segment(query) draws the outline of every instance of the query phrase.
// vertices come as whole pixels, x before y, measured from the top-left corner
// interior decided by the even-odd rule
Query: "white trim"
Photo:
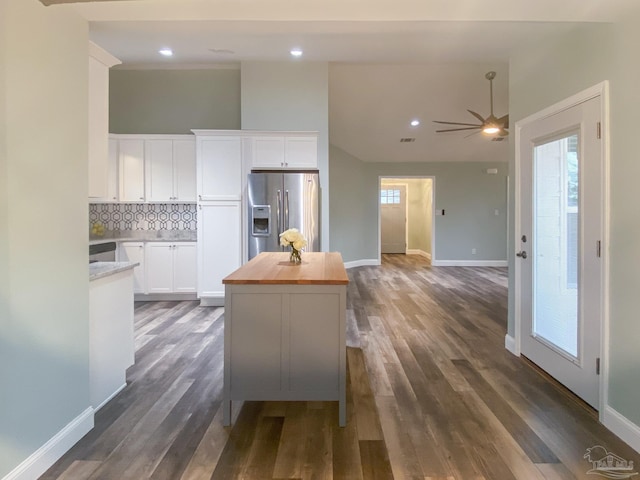
[[[603,164],[602,190],[603,200],[602,265],[601,280],[603,299],[602,297],[601,315],[602,321],[600,354],[602,367],[600,378],[599,419],[604,424],[605,411],[608,407],[609,363],[609,345],[610,311],[609,304],[610,274],[609,270],[610,260],[609,249],[610,239],[610,119],[609,82],[605,80],[568,98],[550,106],[515,123],[515,145],[514,190],[515,199],[514,206],[514,253],[518,250],[521,228],[522,228],[520,215],[521,205],[520,171],[521,165],[521,159],[520,146],[522,129],[528,124],[548,117],[595,98],[600,97],[602,121],[603,125],[602,131],[601,156]],[[520,272],[520,262],[514,260],[514,295],[515,351],[519,355],[521,351],[522,332],[521,327],[522,314]]]
[[[76,443],[94,427],[94,409],[89,407],[44,444],[7,475],[2,480],[30,480],[39,477],[69,450]]]
[[[102,408],[104,406],[117,395],[118,395],[127,385],[126,381],[124,384],[119,387],[108,397],[99,405],[96,407],[94,407],[94,412],[96,412]]]
[[[200,306],[212,306],[217,307],[224,306],[224,302],[225,300],[224,296],[222,297],[200,297]]]
[[[409,255],[419,255],[431,260],[431,254],[420,249],[407,249],[406,254]]]
[[[436,203],[436,177],[432,175],[378,175],[377,198],[377,223],[378,221],[377,243],[378,265],[380,265],[382,261],[381,244],[381,215],[380,192],[382,185],[382,181],[386,179],[391,180],[414,179],[421,179],[426,180],[430,179],[432,188],[431,191],[431,240],[432,260],[436,255],[435,235],[436,225],[435,205]]]
[[[363,260],[359,260],[347,262],[344,263],[345,268],[347,269],[364,266],[380,266],[381,264],[379,260],[377,259],[361,259]]]
[[[104,65],[108,68],[110,68],[123,62],[108,52],[98,45],[91,41],[89,41],[89,55],[96,60]]]
[[[433,266],[452,266],[475,267],[508,267],[508,260],[434,260],[432,263]]]
[[[626,443],[633,448],[636,452],[640,453],[640,427],[632,422],[624,416],[608,405],[603,409],[601,411],[602,423],[611,431],[619,437]]]
[[[516,356],[520,356],[520,352],[516,350],[516,344],[515,339],[514,337],[509,335],[510,334],[506,334],[505,337],[505,349],[511,353]]]

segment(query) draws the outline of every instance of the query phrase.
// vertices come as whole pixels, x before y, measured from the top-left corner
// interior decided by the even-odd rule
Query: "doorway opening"
[[[428,176],[414,177],[379,177],[378,212],[378,223],[379,229],[378,242],[379,262],[383,253],[398,253],[419,255],[432,262],[435,257],[435,225],[434,218],[435,178]]]

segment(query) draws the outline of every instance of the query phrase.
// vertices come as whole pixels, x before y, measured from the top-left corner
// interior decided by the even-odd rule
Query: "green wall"
[[[236,67],[198,70],[141,70],[111,69],[110,74],[110,116],[109,127],[111,133],[166,134],[190,134],[192,129],[240,129],[240,70]]]
[[[378,194],[380,177],[422,176],[435,176],[435,209],[445,210],[445,216],[435,216],[435,245],[431,247],[437,261],[506,261],[506,186],[507,164],[485,162],[461,163],[371,163],[363,162],[333,146],[330,154],[331,190],[331,222],[330,226],[332,250],[341,251],[345,261],[373,260],[378,258]],[[498,175],[488,175],[484,172],[488,168],[498,168]],[[471,248],[476,248],[476,255],[471,254]],[[499,215],[493,213],[497,208]]]
[[[637,287],[640,282],[640,250],[637,246],[640,235],[636,202],[640,163],[637,158],[637,123],[640,100],[640,65],[636,60],[636,46],[640,44],[640,16],[636,15],[614,25],[597,25],[581,26],[563,38],[552,41],[541,41],[513,55],[510,67],[510,112],[512,123],[605,80],[610,80],[611,175],[610,180],[610,217],[609,314],[610,320],[608,350],[609,385],[605,386],[608,396],[609,406],[639,426],[640,422],[640,368],[640,349],[637,344],[640,337],[640,323],[637,317]],[[514,335],[514,314],[513,277],[510,282],[509,334]],[[511,231],[512,238],[517,238],[518,232]],[[510,251],[510,260],[513,265],[514,254]]]
[[[87,251],[88,231],[88,169],[87,165],[88,133],[88,23],[68,9],[44,6],[36,0],[3,0],[0,4],[0,126],[0,279],[0,479],[4,477],[70,423],[84,414],[92,421],[89,402],[89,324]]]

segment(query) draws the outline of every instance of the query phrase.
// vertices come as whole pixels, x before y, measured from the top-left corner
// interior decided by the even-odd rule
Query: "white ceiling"
[[[467,132],[436,134],[432,119],[477,123],[465,109],[474,110],[486,117],[489,113],[489,85],[483,74],[494,69],[498,74],[494,83],[495,115],[500,116],[508,112],[508,62],[511,51],[537,39],[566,33],[579,22],[614,21],[634,6],[634,0],[494,0],[490,3],[473,0],[206,0],[132,0],[85,3],[47,8],[73,8],[90,21],[90,37],[97,43],[123,61],[123,68],[190,68],[220,64],[237,64],[242,61],[330,61],[330,103],[329,108],[330,142],[364,161],[508,161],[508,141],[492,142],[478,134],[467,138]],[[175,56],[169,60],[158,57],[158,49],[165,46],[173,48]],[[294,46],[305,50],[302,60],[292,60],[288,52]],[[419,128],[410,128],[407,122],[416,117],[423,121]],[[399,143],[400,137],[416,137],[415,143]]]

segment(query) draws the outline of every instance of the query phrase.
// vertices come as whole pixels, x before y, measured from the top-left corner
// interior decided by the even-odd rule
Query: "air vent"
[[[401,138],[400,141],[402,143],[408,143],[415,142],[416,139],[414,138]]]
[[[491,141],[496,142],[501,142],[505,140],[505,138],[503,137],[495,137],[491,139]]]

